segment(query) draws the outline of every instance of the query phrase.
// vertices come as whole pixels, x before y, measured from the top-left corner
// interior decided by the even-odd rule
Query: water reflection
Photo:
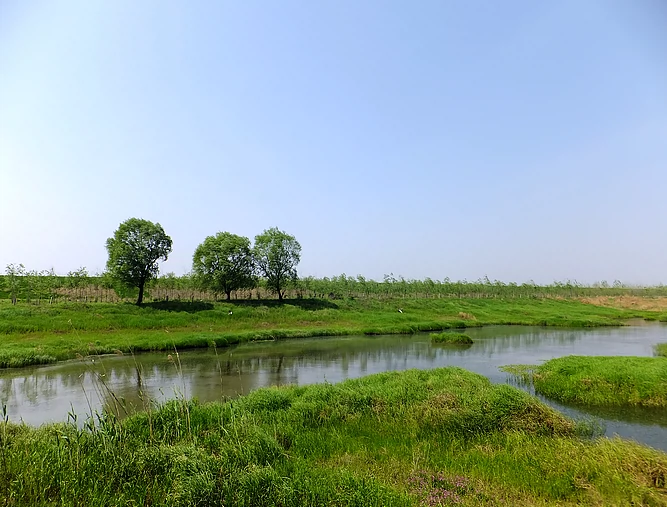
[[[570,354],[593,355],[653,355],[653,344],[667,341],[667,326],[655,325],[581,330],[499,326],[466,330],[475,342],[469,347],[431,345],[428,335],[323,338],[247,344],[219,351],[204,350],[131,356],[111,356],[67,362],[51,366],[0,371],[0,402],[5,403],[11,419],[37,424],[47,421],[65,421],[69,411],[77,413],[80,419],[103,407],[124,413],[145,409],[149,404],[178,396],[210,401],[245,393],[267,385],[304,384],[327,381],[334,382],[388,370],[423,369],[454,365],[485,375],[497,383],[508,382],[508,376],[497,368],[507,364],[535,364],[551,358]],[[667,450],[667,411],[639,409],[592,410],[558,405],[559,409],[573,415],[592,414],[604,418],[610,434],[615,432]]]

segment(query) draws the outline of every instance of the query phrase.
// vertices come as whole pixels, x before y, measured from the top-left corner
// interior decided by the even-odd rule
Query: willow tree
[[[250,242],[248,238],[225,232],[220,232],[213,236],[208,236],[196,249],[193,258],[193,272],[200,287],[213,291],[215,294],[224,293],[228,301],[231,297],[231,292],[237,290],[251,288],[255,285],[254,266]]]
[[[265,231],[255,237],[255,245],[253,251],[255,262],[261,275],[265,277],[268,289],[277,294],[279,300],[283,300],[286,287],[297,280],[297,272],[296,267],[300,260],[301,247],[296,238],[274,227]]]
[[[139,289],[137,305],[142,304],[145,284],[159,274],[158,260],[166,261],[172,250],[172,240],[164,231],[159,223],[155,224],[147,220],[131,218],[120,224],[113,237],[107,239],[106,246],[108,253],[107,269],[111,277],[129,287],[135,287]]]

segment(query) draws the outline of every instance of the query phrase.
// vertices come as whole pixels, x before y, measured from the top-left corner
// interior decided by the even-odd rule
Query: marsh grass
[[[667,360],[660,357],[627,357],[568,356],[550,360],[539,366],[515,365],[502,368],[524,382],[532,382],[536,392],[558,401],[586,405],[604,405],[611,406],[628,405],[654,407],[667,407]]]
[[[435,344],[444,344],[465,345],[469,345],[473,343],[472,339],[469,335],[462,333],[458,333],[445,332],[441,333],[430,333],[431,342]]]
[[[261,389],[239,399],[203,405],[184,398],[171,401],[154,410],[121,420],[109,414],[98,414],[81,427],[75,420],[36,428],[4,422],[0,427],[0,503],[7,505],[54,505],[291,506],[544,505],[626,505],[630,504],[663,505],[667,462],[666,454],[622,440],[588,440],[574,423],[521,390],[505,385],[492,385],[486,378],[458,368],[384,373],[336,384]]]
[[[66,303],[37,306],[26,304],[0,304],[0,367],[14,367],[41,364],[93,354],[128,353],[194,348],[218,347],[258,340],[363,334],[408,334],[426,331],[439,331],[494,324],[539,325],[581,327],[621,325],[627,318],[652,316],[650,312],[599,307],[567,300],[406,299],[401,301],[401,313],[394,302],[373,300],[290,300],[281,304],[265,301],[217,303],[184,302],[147,305]]]

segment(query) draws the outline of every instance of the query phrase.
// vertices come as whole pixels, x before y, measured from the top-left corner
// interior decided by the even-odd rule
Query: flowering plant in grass
[[[422,499],[421,504],[430,507],[435,507],[461,503],[463,496],[469,495],[477,493],[476,489],[470,485],[470,481],[466,478],[462,476],[447,476],[442,473],[433,473],[423,470],[419,470],[408,479],[411,491]]]

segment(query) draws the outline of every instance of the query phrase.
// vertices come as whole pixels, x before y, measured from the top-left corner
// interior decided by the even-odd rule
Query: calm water
[[[135,356],[112,356],[61,363],[51,366],[0,371],[0,403],[6,404],[10,419],[36,425],[49,421],[66,421],[69,413],[76,413],[80,420],[92,412],[122,404],[129,410],[140,410],[148,399],[160,401],[177,396],[196,397],[202,401],[211,401],[248,392],[259,387],[284,384],[334,383],[342,380],[389,370],[424,369],[454,365],[485,375],[493,382],[502,383],[510,381],[507,375],[499,370],[499,366],[510,364],[536,364],[551,358],[567,355],[625,355],[652,356],[654,344],[667,341],[667,325],[648,324],[628,327],[585,330],[567,330],[533,327],[497,326],[466,330],[476,342],[468,348],[454,348],[431,345],[428,335],[357,336],[295,340],[247,344],[220,351],[200,350],[176,353],[143,354]],[[551,404],[573,417],[598,416],[606,426],[608,435],[618,434],[667,451],[667,410],[625,409],[580,409]]]

